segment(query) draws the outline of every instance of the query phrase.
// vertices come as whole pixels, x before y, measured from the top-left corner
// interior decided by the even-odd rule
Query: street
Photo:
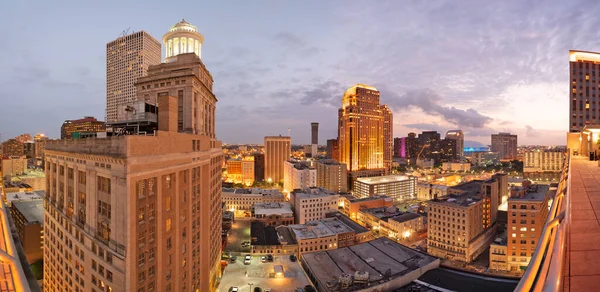
[[[243,253],[250,253],[250,246],[244,247],[240,245],[245,241],[250,242],[250,220],[244,220],[236,219],[231,228],[228,235],[227,240],[227,245],[225,249],[224,253],[228,254],[232,253],[236,254]]]

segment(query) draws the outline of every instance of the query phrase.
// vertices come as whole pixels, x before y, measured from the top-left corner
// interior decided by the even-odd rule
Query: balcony
[[[528,268],[515,291],[567,291],[571,292],[586,291],[597,291],[600,284],[600,267],[597,263],[600,259],[600,167],[597,161],[589,161],[588,157],[572,156],[567,158],[556,197],[552,205],[546,225],[541,236],[535,253]]]

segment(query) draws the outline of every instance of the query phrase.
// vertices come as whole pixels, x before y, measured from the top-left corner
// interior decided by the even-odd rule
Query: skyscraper
[[[497,134],[491,134],[491,152],[499,152],[499,160],[513,160],[517,159],[517,135],[512,135],[509,133],[501,133]]]
[[[406,156],[409,158],[417,158],[417,156],[419,152],[419,140],[417,137],[416,133],[410,132],[406,138]],[[414,163],[414,160],[413,162],[410,163]]]
[[[136,87],[134,85],[138,78],[146,75],[149,66],[160,64],[161,60],[161,47],[160,43],[145,31],[140,31],[128,35],[122,36],[113,41],[109,42],[106,46],[106,98],[107,102],[106,107],[106,122],[117,122],[117,106],[133,102],[136,98]]]
[[[288,136],[283,136],[266,136],[264,139],[265,167],[265,180],[277,183],[283,179],[284,173],[284,163],[289,159],[291,152],[291,138]]]
[[[312,123],[311,124],[311,157],[316,157],[318,153],[318,131],[319,123],[314,122]]]
[[[182,133],[178,131],[181,105],[166,84],[162,87],[166,93],[156,97],[158,128],[150,135],[130,135],[114,136],[109,139],[62,140],[46,142],[46,180],[45,223],[53,228],[44,229],[44,256],[45,262],[44,289],[48,291],[91,291],[95,289],[105,291],[214,291],[221,274],[221,175],[222,157],[221,142],[214,138],[214,123],[209,123],[209,128],[201,132]],[[189,54],[191,58],[179,58],[170,63],[150,67],[154,80],[163,80],[167,75],[173,87],[185,81],[191,84],[185,91],[197,90],[191,83],[201,83],[204,90],[197,106],[205,109],[214,108],[216,101],[210,90],[212,84],[206,84],[208,71],[192,71],[204,67],[197,55]],[[155,87],[140,81],[136,89],[139,98]],[[195,113],[208,121],[213,113],[209,109]],[[195,107],[183,105],[184,116],[192,115]],[[171,68],[178,68],[190,74],[176,75]]]
[[[445,138],[447,139],[451,139],[456,140],[456,147],[455,151],[457,158],[462,159],[464,156],[464,135],[462,131],[463,130],[450,130],[446,132],[446,134]]]
[[[390,167],[393,153],[392,121],[392,114],[388,107],[380,104],[380,99],[379,92],[375,87],[358,84],[348,89],[344,94],[342,101],[342,106],[338,112],[338,144],[341,162],[346,164],[349,172],[364,170],[384,169],[384,167]]]
[[[570,71],[569,90],[570,94],[569,129],[570,132],[579,132],[585,125],[596,125],[600,124],[600,107],[596,102],[596,82],[600,82],[600,53],[571,50],[569,53]]]

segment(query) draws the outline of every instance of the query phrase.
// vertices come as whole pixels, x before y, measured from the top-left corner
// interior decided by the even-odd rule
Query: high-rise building
[[[418,136],[419,142],[419,149],[417,154],[421,153],[420,157],[416,158],[439,159],[439,149],[441,137],[437,131],[424,131]]]
[[[222,156],[221,142],[214,138],[214,122],[201,133],[178,133],[180,105],[176,96],[169,94],[171,88],[165,84],[162,89],[167,93],[156,98],[156,104],[160,110],[158,114],[158,129],[150,135],[130,135],[114,136],[108,139],[61,140],[48,142],[46,146],[46,173],[47,183],[45,209],[45,225],[54,227],[44,231],[44,261],[47,265],[44,277],[44,288],[48,291],[63,291],[67,289],[86,291],[96,288],[105,291],[214,291],[221,275],[221,233],[222,219],[221,178]],[[158,71],[164,67],[163,76],[157,72],[152,78],[159,80],[169,79],[172,84],[190,80],[188,90],[193,90],[192,81],[200,85],[211,94],[198,100],[198,107],[208,110],[195,113],[193,107],[184,107],[185,116],[196,114],[206,121],[213,114],[207,109],[215,107],[216,100],[210,91],[211,84],[205,84],[207,72],[193,70],[204,66],[198,57],[192,58],[201,66],[195,66],[190,58],[177,58],[167,66],[156,66]],[[170,70],[172,66],[189,73],[182,77]],[[143,96],[146,83],[137,84],[137,94]]]
[[[317,157],[318,153],[318,131],[319,123],[315,122],[311,123],[311,157]]]
[[[61,139],[67,139],[76,138],[74,134],[76,135],[86,133],[90,133],[105,132],[106,130],[105,122],[96,120],[96,118],[87,116],[81,119],[73,120],[65,120],[61,127]]]
[[[327,142],[327,158],[339,161],[339,155],[338,140],[336,139],[328,139]]]
[[[337,193],[342,192],[347,192],[348,181],[347,169],[345,165],[334,160],[330,159],[331,160],[319,160],[314,163],[316,170],[317,179],[316,186],[321,187],[326,189]]]
[[[419,140],[417,137],[416,133],[410,132],[406,138],[406,154],[407,158],[417,158],[420,149],[419,146]]]
[[[288,161],[284,161],[284,174],[283,178],[284,182],[283,186],[284,188],[284,192],[290,192],[296,189],[303,189],[311,187],[315,187],[317,183],[317,170],[311,167],[308,163],[304,162]]]
[[[145,76],[149,66],[160,64],[161,60],[161,47],[160,43],[145,31],[141,31],[122,36],[113,41],[109,42],[106,46],[106,93],[107,97],[106,114],[106,122],[117,122],[117,106],[127,104],[136,100],[136,88],[135,83],[139,77]]]
[[[549,149],[541,151],[539,150],[526,151],[524,154],[523,172],[561,172],[562,170],[565,157],[565,153],[564,149]]]
[[[288,136],[283,136],[266,136],[264,139],[265,167],[265,179],[270,182],[279,183],[284,177],[284,163],[290,158],[291,150],[291,138]]]
[[[512,271],[523,271],[529,263],[537,245],[544,227],[548,213],[548,201],[552,192],[548,185],[535,185],[528,181],[524,181],[523,187],[516,187],[511,190],[511,194],[508,200],[508,227],[507,256],[508,269]]]
[[[594,84],[600,80],[600,53],[573,50],[569,50],[570,75],[569,84],[570,100],[569,104],[570,108],[569,115],[569,132],[580,132],[585,125],[596,125],[600,124],[600,107],[596,103],[596,93],[597,89]]]
[[[367,177],[358,178],[354,184],[354,196],[360,198],[364,198],[377,195],[382,195],[391,198],[396,202],[402,201],[416,197],[417,191],[417,178],[412,176],[396,175],[387,175],[389,176]]]
[[[401,137],[397,137],[392,140],[394,141],[393,148],[393,157],[400,157],[404,158],[405,157],[406,143],[405,145],[406,140],[404,137],[400,138]]]
[[[7,156],[23,156],[24,154],[24,148],[23,143],[16,139],[8,139],[2,143],[2,155],[6,157]]]
[[[380,104],[380,93],[375,87],[359,84],[348,89],[344,94],[342,101],[342,106],[338,112],[338,142],[340,157],[339,161],[347,165],[349,172],[361,170],[380,169],[391,166],[393,148],[392,125],[392,114],[388,107]]]
[[[260,181],[264,181],[265,177],[265,155],[262,153],[253,153],[254,161],[254,180],[260,182]]]
[[[45,143],[48,139],[49,138],[42,133],[39,133],[34,136],[35,150],[35,157],[38,158],[43,158],[44,156],[44,151]]]
[[[457,146],[458,140],[453,139],[449,138],[445,138],[440,141],[439,146],[439,153],[438,158],[439,156],[440,161],[444,162],[453,161],[457,159],[458,158],[457,153]]]
[[[464,158],[464,135],[462,130],[450,130],[446,132],[445,140],[446,139],[451,139],[456,141],[456,146],[455,151],[457,158],[461,159]]]
[[[513,135],[509,133],[501,133],[497,134],[491,134],[491,152],[498,152],[500,160],[513,160],[517,159],[517,135]]]

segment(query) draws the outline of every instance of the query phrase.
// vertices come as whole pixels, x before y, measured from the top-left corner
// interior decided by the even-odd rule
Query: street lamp
[[[252,286],[255,284],[251,283],[248,283],[248,284],[250,287],[250,292],[252,292]]]

